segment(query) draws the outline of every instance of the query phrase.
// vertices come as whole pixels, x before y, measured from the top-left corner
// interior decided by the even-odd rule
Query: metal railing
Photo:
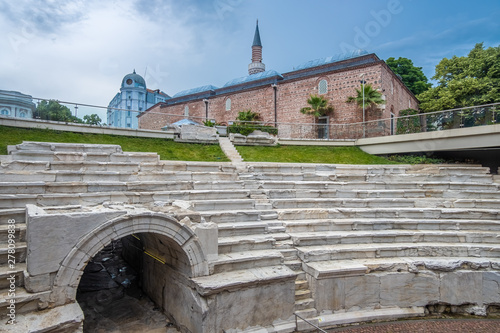
[[[296,330],[298,330],[298,320],[299,318],[304,321],[304,322],[308,324],[316,329],[316,332],[327,333],[329,332],[327,332],[316,325],[312,323],[306,319],[302,317],[296,313],[294,313],[295,317],[296,326]]]
[[[364,122],[345,124],[334,124],[335,118],[328,124],[308,123],[277,123],[279,139],[299,139],[340,140],[345,139],[350,140],[362,138],[364,133],[366,137],[374,137],[436,131],[500,124],[500,103],[494,103],[492,104],[439,111],[423,113],[417,111],[413,114],[407,114],[396,117],[373,120]]]
[[[402,111],[400,116],[355,123],[343,124],[335,123],[337,114],[341,114],[342,110],[337,111],[331,118],[329,122],[322,123],[256,122],[252,123],[233,120],[221,123],[228,127],[227,134],[236,128],[229,128],[232,124],[249,125],[254,128],[276,135],[282,140],[354,140],[366,137],[375,137],[437,131],[452,129],[500,124],[500,102],[491,104],[424,113]],[[94,125],[114,127],[113,122],[109,123],[108,115],[112,114],[123,127],[127,126],[127,119],[131,119],[130,129],[139,128],[139,123],[136,116],[144,111],[111,108],[102,106],[62,101],[56,101],[66,108],[66,117],[68,112],[71,117],[60,118],[61,114],[46,113],[41,115],[35,105],[46,99],[38,98],[13,92],[1,92],[0,97],[7,100],[26,99],[25,111],[20,109],[12,110],[3,107],[0,111],[0,116],[7,116],[19,118],[33,118],[41,120],[47,120],[69,122],[81,122]],[[189,119],[201,124],[215,120],[206,116],[205,110],[200,114],[192,115],[182,112],[172,114],[150,110],[148,114],[147,126],[140,126],[149,129],[160,130],[168,124],[172,124],[180,120]],[[85,115],[96,114],[100,116],[100,123],[91,123],[92,119],[84,119]]]

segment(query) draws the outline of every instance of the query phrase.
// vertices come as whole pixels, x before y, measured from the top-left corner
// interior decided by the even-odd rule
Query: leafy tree
[[[442,110],[500,102],[500,46],[494,47],[484,48],[483,43],[479,43],[469,52],[468,56],[462,57],[453,56],[451,59],[443,58],[436,67],[435,74],[432,78],[438,82],[437,86],[430,89],[420,94],[417,98],[421,101],[420,108],[425,112]]]
[[[316,95],[311,95],[307,101],[309,105],[308,107],[304,107],[300,109],[300,112],[307,115],[312,115],[315,117],[319,117],[324,116],[333,112],[335,107],[331,106],[328,101],[325,97]]]
[[[422,126],[420,117],[417,116],[420,112],[417,110],[409,108],[410,109],[401,110],[399,113],[399,117],[397,121],[397,134],[420,133]],[[408,115],[410,117],[404,117]]]
[[[432,85],[428,80],[422,70],[422,67],[415,67],[411,59],[400,57],[397,59],[391,57],[386,60],[386,64],[390,67],[393,72],[400,76],[403,82],[410,90],[413,94],[417,95],[429,89]]]
[[[70,109],[67,107],[54,100],[42,100],[38,105],[35,112],[34,116],[40,118],[40,119],[56,121],[71,122],[82,123],[83,121],[79,118],[72,115]]]
[[[357,95],[355,97],[351,96],[347,98],[346,102],[351,103],[355,102],[362,109],[364,104],[365,110],[371,110],[373,111],[377,109],[379,105],[387,103],[382,97],[382,94],[377,90],[372,88],[371,84],[364,84],[364,95],[363,92],[363,86],[356,90]]]
[[[97,114],[92,114],[90,115],[85,115],[83,118],[83,119],[86,124],[95,125],[100,125],[102,120]]]

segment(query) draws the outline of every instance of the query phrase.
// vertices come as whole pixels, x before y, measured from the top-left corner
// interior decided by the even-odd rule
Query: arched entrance
[[[83,237],[78,242],[64,259],[55,277],[51,295],[51,301],[53,306],[76,302],[76,293],[84,270],[89,261],[107,245],[113,241],[132,235],[138,238],[143,249],[142,264],[143,269],[141,273],[145,292],[155,303],[176,320],[178,325],[182,326],[191,325],[199,320],[197,315],[204,311],[203,302],[196,293],[192,292],[188,282],[189,278],[203,276],[209,273],[207,260],[200,243],[193,230],[169,215],[158,213],[149,212],[131,215],[127,215],[110,220],[99,226]],[[181,297],[188,306],[182,307],[174,305],[175,296]]]

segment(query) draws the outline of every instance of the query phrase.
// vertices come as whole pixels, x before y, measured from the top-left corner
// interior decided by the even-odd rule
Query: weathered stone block
[[[27,239],[28,245],[27,262],[27,270],[32,276],[56,272],[59,268],[59,266],[65,257],[78,242],[82,236],[86,235],[90,232],[97,226],[107,221],[123,214],[123,212],[85,212],[75,213],[47,214],[44,210],[32,205],[28,205],[27,212]],[[97,243],[101,241],[96,238]],[[39,236],[44,234],[44,238]]]
[[[372,308],[378,305],[381,301],[380,281],[379,276],[375,275],[368,275],[345,278],[344,286],[345,290],[345,309],[367,308]]]
[[[315,303],[315,308],[319,311],[333,311],[340,310],[345,308],[345,278],[337,278],[323,279],[319,280],[308,274],[306,275]]]
[[[198,238],[208,261],[213,261],[217,259],[218,255],[218,228],[217,224],[213,223],[200,223],[202,224],[197,224],[193,226],[194,231]]]
[[[35,276],[31,276],[28,272],[24,271],[24,288],[28,291],[32,293],[47,291],[51,289],[53,282],[54,278],[54,274],[44,274]]]
[[[471,303],[482,304],[483,290],[483,272],[470,272],[456,271],[458,272],[441,273],[440,296],[440,301],[456,305]]]
[[[482,289],[483,303],[486,304],[495,304],[500,305],[500,272],[483,272],[483,291]]]
[[[439,280],[439,276],[430,272],[428,273],[420,273],[416,274],[410,273],[396,273],[380,274],[380,304],[383,306],[398,306],[402,307],[423,306],[433,301],[439,301],[439,289],[440,285]]]

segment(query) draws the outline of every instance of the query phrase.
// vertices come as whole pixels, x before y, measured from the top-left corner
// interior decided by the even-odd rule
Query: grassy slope
[[[0,126],[0,155],[7,155],[7,145],[12,145],[19,144],[23,141],[57,142],[72,143],[103,144],[113,144],[120,145],[124,151],[143,152],[155,152],[159,154],[161,159],[166,160],[201,161],[229,161],[218,145],[188,144],[178,143],[171,140],[107,135],[66,132],[42,129],[28,129]]]
[[[278,146],[274,147],[256,146],[237,146],[237,149],[245,161],[252,162],[270,162],[293,163],[315,163],[338,164],[396,164],[386,159],[366,153],[357,147],[337,147],[315,146]]]
[[[178,143],[171,140],[148,138],[129,137],[97,134],[87,134],[40,129],[28,129],[0,126],[0,155],[7,155],[7,145],[14,145],[26,141],[56,142],[102,144],[116,144],[121,146],[124,151],[157,152],[162,160],[206,161],[229,161],[218,145],[188,144]],[[236,146],[245,161],[251,162],[313,163],[350,164],[396,164],[384,158],[368,154],[356,147],[332,147],[310,146],[278,146],[274,147],[252,146]]]

